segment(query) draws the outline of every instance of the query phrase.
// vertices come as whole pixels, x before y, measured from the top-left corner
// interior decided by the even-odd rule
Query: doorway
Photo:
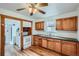
[[[5,56],[16,56],[15,47],[15,46],[19,48],[20,48],[20,37],[21,39],[20,30],[21,30],[20,27],[21,23],[20,25],[20,21],[12,19],[6,18],[5,19]]]
[[[0,35],[1,37],[0,37],[1,39],[0,39],[0,56],[4,56],[5,54],[7,52],[5,51],[5,45],[7,44],[8,45],[9,44],[11,47],[14,47],[15,44],[17,47],[20,47],[20,50],[19,51],[22,51],[24,47],[24,46],[25,45],[23,41],[23,37],[24,35],[23,35],[23,20],[24,22],[30,22],[31,24],[32,25],[32,21],[26,20],[25,19],[20,19],[20,18],[12,17],[12,16],[2,15],[2,14],[0,14],[1,18],[0,22],[1,22],[1,25],[0,26],[1,26],[1,34]],[[12,26],[15,26],[15,21],[14,24],[11,23],[11,24],[8,25],[10,29],[9,30],[5,30],[5,28],[7,28],[5,24],[6,24],[6,20],[10,20],[12,23],[13,21],[11,21],[11,20],[15,20],[18,21],[20,23],[20,29],[17,29],[17,32],[20,31],[20,34],[19,35],[20,35],[20,39],[18,43],[14,43],[14,42],[17,42],[18,40],[13,40],[14,37],[16,39],[16,37],[13,36],[13,35],[7,35],[7,36],[10,36],[10,37],[6,37],[6,34],[5,31],[7,31],[8,32],[10,30],[10,34],[12,33],[14,33],[13,27]],[[32,35],[32,26],[30,28],[28,28],[30,31],[28,31],[28,35]],[[9,39],[9,41],[7,41],[7,39],[6,38],[11,38],[11,39]],[[11,49],[11,48],[8,48],[8,49]],[[13,55],[15,55],[14,53]],[[18,34],[17,35],[18,36]],[[8,43],[8,42],[10,42]],[[20,42],[20,44],[19,43]],[[10,25],[10,26],[9,25]],[[15,29],[15,28],[14,28]],[[25,30],[24,30],[25,31]],[[12,37],[13,36],[13,37]],[[18,38],[17,38],[18,39]],[[18,44],[19,44],[19,45]]]

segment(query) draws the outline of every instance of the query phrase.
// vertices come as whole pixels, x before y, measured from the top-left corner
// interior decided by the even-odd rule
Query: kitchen
[[[70,56],[75,56],[75,55],[78,55],[78,53],[79,53],[78,50],[79,49],[78,45],[79,45],[77,38],[71,38],[71,37],[63,37],[63,36],[57,36],[56,33],[54,32],[52,34],[50,33],[47,35],[47,34],[37,34],[33,36],[33,45],[37,45],[37,46],[40,46],[54,51],[63,54],[63,55],[70,55]],[[68,18],[61,18],[61,19],[58,19],[56,20],[56,30],[65,31],[67,32],[68,31],[68,32],[71,31],[72,32],[75,31],[75,33],[78,33],[76,32],[77,31],[77,21],[78,20],[77,17],[68,17]],[[38,22],[36,22],[35,27],[37,31],[43,31],[44,30],[44,21],[42,25],[41,21]],[[47,32],[52,32],[52,30]],[[69,20],[69,21],[65,21],[65,20]],[[40,24],[39,26],[36,25]],[[49,26],[51,23],[49,23]],[[66,24],[65,26],[64,24]],[[55,33],[55,36],[54,33]],[[64,20],[64,19],[66,19]],[[75,25],[73,26],[73,25]],[[69,21],[70,21],[70,22]],[[53,22],[52,23],[53,23]],[[66,23],[65,23],[66,22]],[[68,23],[69,22],[69,23]],[[70,23],[71,22],[71,23]],[[40,23],[41,23],[41,24]],[[63,24],[62,24],[63,23]],[[51,27],[52,27],[52,26]],[[62,26],[63,26],[63,27]],[[51,35],[50,35],[51,34]]]
[[[46,13],[45,15],[40,14],[36,13],[38,14],[33,14],[33,15],[31,14],[33,13],[29,14],[33,16],[28,16],[30,17],[27,19],[31,19],[32,17],[32,21],[31,23],[25,22],[24,21],[22,27],[23,25],[23,27],[21,31],[24,31],[21,34],[21,39],[24,39],[20,42],[22,43],[22,47],[21,47],[23,51],[23,54],[26,55],[33,55],[31,54],[37,55],[37,54],[45,56],[45,55],[49,55],[50,57],[50,55],[55,56],[57,55],[58,57],[58,55],[63,56],[79,56],[79,36],[78,38],[79,31],[79,27],[78,22],[79,16],[78,12],[79,12],[78,4],[64,4],[60,3],[58,4],[56,3],[52,4],[54,3],[49,3],[49,6],[43,8],[44,11],[45,9]],[[1,9],[2,13],[1,11],[2,14],[6,14],[6,11],[3,9]],[[23,17],[26,19],[28,17]],[[48,50],[48,54],[46,54],[47,52]],[[24,16],[19,15],[22,17]],[[9,12],[8,9],[7,12]],[[17,12],[20,13],[22,12]],[[11,15],[13,16],[12,13]],[[55,53],[57,54],[52,54]],[[10,15],[9,13],[8,15]],[[63,11],[60,11],[61,10]],[[11,11],[10,12],[11,14]]]
[[[70,12],[68,13],[62,14],[58,16],[52,17],[50,17],[44,20],[44,19],[39,20],[41,19],[39,19],[34,22],[34,28],[35,26],[34,31],[35,32],[33,36],[34,44],[35,45],[40,46],[45,48],[59,53],[65,55],[69,55],[71,56],[78,55],[79,53],[78,49],[79,51],[79,45],[77,37],[78,39],[77,35],[78,29],[78,17],[76,13],[77,12]],[[48,29],[50,30],[47,30]],[[41,42],[38,42],[39,41]]]

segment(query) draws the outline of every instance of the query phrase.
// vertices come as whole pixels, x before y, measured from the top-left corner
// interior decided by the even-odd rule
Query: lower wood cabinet
[[[37,36],[32,36],[32,45],[36,45],[36,40]]]
[[[61,53],[61,40],[58,40],[54,39],[53,43],[54,45],[53,50],[57,52]]]
[[[47,40],[46,38],[42,38],[42,47],[47,48],[47,43],[48,45]]]
[[[55,51],[61,53],[61,40],[51,39],[49,40],[48,41],[48,49],[54,50]]]
[[[77,44],[77,56],[79,56],[79,41]]]
[[[38,47],[39,43],[38,40],[39,42],[39,40],[38,36],[35,36],[34,41],[34,45],[37,45]]]
[[[33,36],[33,45],[40,46],[42,46],[42,38],[38,36]]]
[[[48,39],[48,49],[54,50],[54,46],[53,39]]]
[[[73,56],[77,56],[75,55],[79,56],[79,42],[73,42],[61,40],[56,39],[52,38],[48,38],[40,36],[33,36],[33,45],[38,46],[40,46],[54,51],[61,53],[65,55]]]
[[[38,37],[38,45],[41,46],[42,46],[42,37]]]
[[[77,55],[76,54],[76,42],[63,41],[62,42],[62,54],[73,56]]]

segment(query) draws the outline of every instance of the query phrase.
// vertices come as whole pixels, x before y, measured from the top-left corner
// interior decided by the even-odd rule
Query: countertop
[[[40,36],[48,38],[53,38],[61,40],[69,41],[74,42],[79,42],[76,38],[70,38],[66,37],[54,36],[45,35],[41,35],[38,34],[34,36]]]

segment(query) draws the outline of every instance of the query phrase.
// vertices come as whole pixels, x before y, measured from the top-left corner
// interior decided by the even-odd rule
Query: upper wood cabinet
[[[59,19],[56,20],[56,28],[57,30],[61,30],[72,31],[76,31],[77,29],[77,17],[75,16],[76,17],[72,17]]]
[[[63,30],[62,25],[62,19],[57,19],[56,22],[56,29],[59,30]]]
[[[77,17],[70,17],[72,18],[67,18],[63,19],[62,23],[63,29],[63,30],[76,31],[77,29]]]
[[[66,55],[75,56],[76,54],[76,42],[63,41],[62,42],[62,53]]]
[[[44,30],[44,22],[42,21],[40,22],[36,22],[35,25],[35,29],[38,30]]]

